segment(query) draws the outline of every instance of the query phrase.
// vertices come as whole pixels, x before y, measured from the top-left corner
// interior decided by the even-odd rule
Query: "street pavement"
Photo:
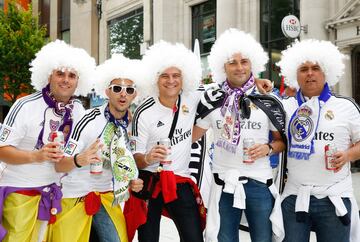
[[[176,228],[173,222],[169,219],[165,217],[162,217],[161,224],[160,238],[160,242],[175,242],[180,241]],[[352,174],[354,190],[355,195],[359,208],[360,202],[360,172],[357,172]],[[239,232],[240,238],[240,242],[251,242],[250,237],[248,232],[240,231]],[[316,242],[316,237],[314,233],[311,234],[310,242]],[[138,241],[137,238],[137,234],[135,238],[133,241]]]

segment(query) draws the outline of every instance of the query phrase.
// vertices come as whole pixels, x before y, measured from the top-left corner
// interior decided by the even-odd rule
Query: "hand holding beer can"
[[[252,160],[250,155],[248,151],[250,147],[251,147],[256,144],[255,143],[255,142],[253,138],[244,138],[243,143],[243,163],[250,164],[254,163],[254,160]]]
[[[158,167],[166,168],[164,167],[170,165],[172,161],[169,159],[169,155],[171,155],[171,142],[169,138],[164,138],[160,139],[157,143],[159,145],[164,145],[167,149],[167,155],[165,159],[161,161],[160,162],[160,166]]]
[[[65,142],[64,135],[62,131],[52,131],[50,134],[50,141],[53,142],[59,143],[60,145],[59,149],[62,151],[64,151],[65,146]]]
[[[90,173],[96,175],[102,174],[103,170],[102,152],[102,148],[99,148],[98,152],[97,150],[97,156],[98,156],[100,160],[99,162],[91,163],[90,166]]]
[[[335,145],[331,144],[326,144],[324,148],[325,156],[325,165],[327,170],[336,170],[336,167],[334,165],[334,155],[337,151],[337,149]]]

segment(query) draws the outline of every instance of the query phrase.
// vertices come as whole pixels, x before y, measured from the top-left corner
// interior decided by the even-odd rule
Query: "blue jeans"
[[[252,242],[272,242],[272,226],[269,218],[273,208],[274,203],[274,199],[266,184],[250,179],[244,186],[246,197],[246,207],[245,212],[249,226],[250,236]],[[220,228],[218,236],[218,242],[234,242],[239,241],[239,226],[242,214],[242,210],[233,207],[233,194],[226,193],[222,192],[219,204],[220,222]]]
[[[169,203],[164,204],[162,193],[160,193],[158,197],[154,199],[149,199],[148,207],[147,222],[138,228],[138,240],[141,242],[159,242],[160,222],[162,210],[165,207],[176,225],[181,241],[186,242],[203,242],[203,237],[200,222],[200,217],[197,205],[191,187],[188,183],[177,184],[177,199]]]
[[[102,204],[98,212],[93,216],[92,223],[92,228],[94,228],[96,232],[99,242],[120,242],[120,239],[117,231],[111,219],[103,205]]]
[[[348,242],[350,234],[350,225],[343,225],[335,212],[335,208],[328,197],[321,199],[311,196],[310,199],[309,211],[307,219],[303,222],[297,222],[295,210],[295,205],[297,196],[291,195],[282,201],[282,207],[285,231],[285,242],[308,242],[310,237],[310,233],[312,229],[316,234],[317,242]],[[351,201],[347,198],[343,198],[344,203],[348,211],[349,216],[351,213]]]

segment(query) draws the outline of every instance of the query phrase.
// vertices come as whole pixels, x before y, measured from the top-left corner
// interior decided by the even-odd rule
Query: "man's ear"
[[[110,92],[109,94],[110,90],[109,88],[106,88],[105,91],[106,96],[109,98],[109,97]]]

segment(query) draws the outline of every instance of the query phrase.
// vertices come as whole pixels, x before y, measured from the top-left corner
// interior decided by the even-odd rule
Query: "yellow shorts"
[[[40,232],[41,231],[45,232],[46,230],[47,221],[43,221],[37,220],[38,211],[38,207],[41,196],[40,195],[32,196],[24,195],[16,193],[12,193],[8,195],[4,202],[3,213],[3,220],[2,224],[7,231],[7,233],[3,241],[6,242],[15,242],[19,241],[24,242],[38,242],[39,237],[41,233],[42,238],[44,233]]]
[[[92,220],[92,216],[86,214],[85,209],[85,204],[83,199],[75,198],[66,198],[62,200],[62,212],[57,215],[57,218],[55,223],[48,226],[48,230],[47,237],[46,241],[57,242],[85,242],[89,241]],[[112,220],[119,235],[121,242],[128,242],[125,219],[120,206],[112,206],[112,202],[114,197],[112,192],[100,194],[102,204],[106,210]]]

